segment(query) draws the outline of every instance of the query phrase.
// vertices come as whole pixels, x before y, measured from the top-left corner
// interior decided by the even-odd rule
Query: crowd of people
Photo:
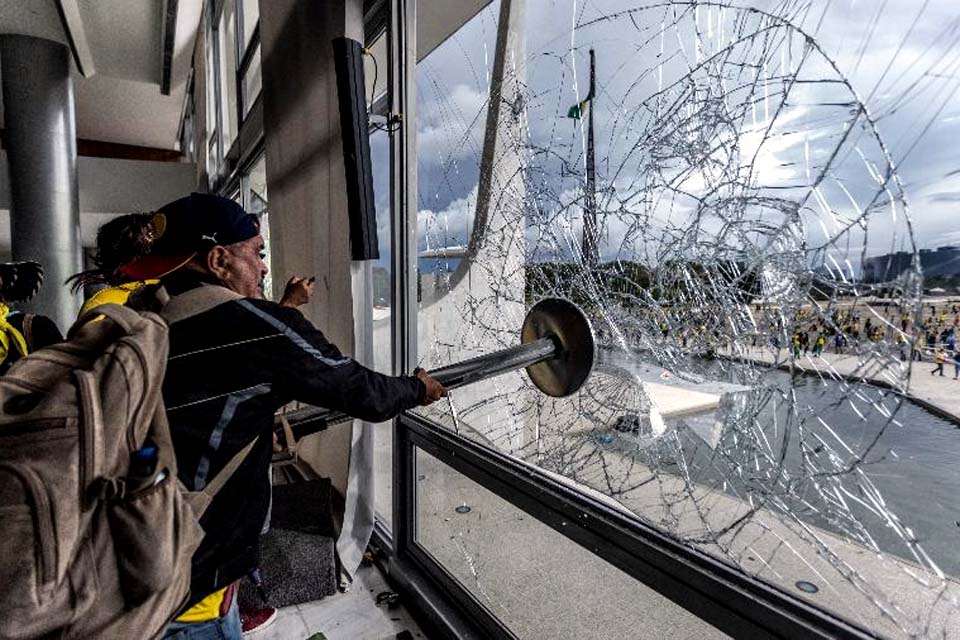
[[[200,519],[205,535],[193,558],[190,599],[168,627],[165,637],[182,639],[214,637],[241,638],[242,629],[264,621],[263,617],[242,622],[236,596],[239,582],[258,568],[258,541],[268,514],[271,492],[268,472],[272,454],[274,414],[293,400],[336,410],[370,422],[383,422],[410,408],[435,402],[447,391],[422,369],[409,376],[388,376],[370,370],[344,354],[297,310],[313,294],[313,278],[292,276],[279,303],[263,299],[264,243],[256,218],[230,199],[195,192],[152,212],[124,215],[102,226],[98,232],[94,268],[73,276],[67,283],[75,291],[84,290],[90,294],[79,313],[84,322],[100,320],[95,308],[106,303],[123,304],[143,290],[162,284],[171,304],[191,311],[165,317],[169,324],[169,356],[162,391],[180,480],[189,491],[202,491],[222,470],[235,468]],[[4,372],[33,351],[64,339],[51,319],[9,310],[8,303],[25,303],[42,284],[42,268],[33,262],[0,267],[0,359]]]
[[[790,347],[795,358],[808,355],[818,356],[831,349],[835,354],[857,353],[865,343],[879,343],[885,341],[895,347],[901,361],[931,361],[936,365],[930,374],[944,376],[944,366],[949,359],[954,365],[954,379],[960,379],[960,351],[957,344],[957,334],[960,329],[960,306],[953,302],[939,304],[931,303],[922,305],[916,321],[910,311],[891,307],[887,309],[871,309],[862,315],[853,308],[835,310],[827,323],[818,319],[810,321],[808,309],[798,311],[796,324],[791,336]],[[779,348],[775,337],[772,341],[774,347]]]
[[[781,307],[768,305],[743,305],[736,310],[739,315],[724,316],[708,306],[668,306],[648,316],[653,319],[662,345],[677,347],[682,353],[731,353],[737,344],[779,351],[786,349],[797,359],[808,356],[817,357],[825,354],[854,355],[862,352],[865,347],[882,345],[902,361],[934,363],[931,375],[945,376],[944,367],[951,362],[954,368],[954,379],[960,380],[960,346],[956,343],[960,328],[960,304],[952,301],[928,302],[916,310],[888,301],[842,303],[828,315],[804,305],[788,316]],[[746,327],[740,331],[733,327]]]

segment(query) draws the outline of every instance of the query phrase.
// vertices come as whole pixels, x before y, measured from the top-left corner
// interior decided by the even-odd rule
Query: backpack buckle
[[[93,498],[102,501],[109,501],[124,498],[126,493],[126,484],[123,479],[119,478],[105,477],[100,477],[95,480],[91,486],[91,493]]]

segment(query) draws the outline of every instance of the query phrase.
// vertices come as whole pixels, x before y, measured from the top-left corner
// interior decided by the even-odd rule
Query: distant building
[[[911,266],[913,254],[908,252],[898,252],[865,259],[863,270],[863,281],[869,283],[883,282],[893,280]],[[935,249],[922,249],[919,254],[922,271],[925,278],[956,276],[960,274],[960,247],[952,246],[946,246]]]

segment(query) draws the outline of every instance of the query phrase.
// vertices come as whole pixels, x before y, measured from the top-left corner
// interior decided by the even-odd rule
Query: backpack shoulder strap
[[[213,499],[223,487],[247,457],[259,439],[259,435],[237,453],[203,489],[197,493],[201,494],[201,499],[192,501],[195,515],[199,519],[203,514]]]
[[[171,298],[161,312],[161,316],[170,324],[183,320],[211,309],[223,303],[243,298],[243,296],[224,287],[215,285],[203,285]]]
[[[101,315],[110,319],[127,334],[132,333],[146,321],[147,317],[128,307],[110,303],[98,306],[88,311],[77,320],[67,333],[67,340],[71,339],[94,318]]]
[[[28,353],[32,353],[35,349],[34,348],[33,323],[35,315],[31,313],[25,313],[23,320],[23,329],[22,334],[23,334]]]

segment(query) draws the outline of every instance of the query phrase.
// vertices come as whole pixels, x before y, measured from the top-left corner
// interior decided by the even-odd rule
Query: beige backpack
[[[180,484],[160,392],[168,354],[167,325],[158,315],[106,304],[94,311],[107,317],[95,322],[78,321],[64,343],[41,349],[20,360],[0,380],[0,614],[0,638],[152,638],[160,635],[188,598],[191,557],[203,534]]]

